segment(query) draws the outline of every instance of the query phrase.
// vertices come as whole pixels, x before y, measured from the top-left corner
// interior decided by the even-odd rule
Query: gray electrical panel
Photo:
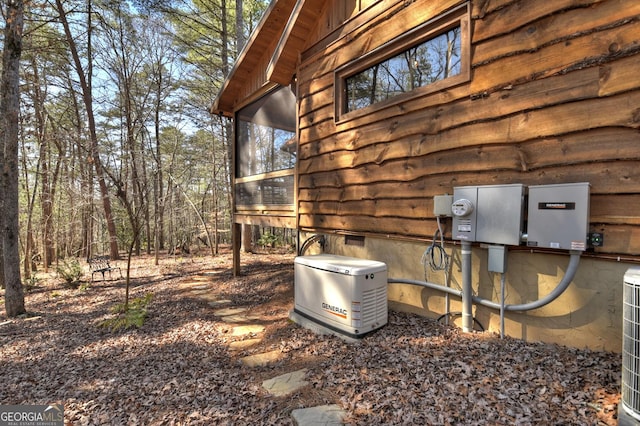
[[[524,184],[510,184],[508,185],[495,185],[455,187],[452,207],[453,219],[452,235],[454,239],[474,242],[474,241],[494,244],[519,245],[521,241],[523,218]]]
[[[589,213],[589,183],[570,183],[549,185],[529,186],[528,225],[527,231],[528,237],[526,246],[583,251],[587,248],[587,241]]]

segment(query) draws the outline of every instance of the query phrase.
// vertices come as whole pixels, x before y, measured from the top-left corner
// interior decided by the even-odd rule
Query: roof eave
[[[290,84],[295,74],[298,61],[298,55],[304,50],[307,40],[310,25],[303,25],[310,22],[317,23],[317,19],[326,3],[324,0],[298,0],[292,11],[289,19],[266,70],[267,80],[283,85]]]
[[[256,42],[268,26],[270,22],[274,20],[277,15],[283,13],[290,14],[290,10],[285,6],[291,0],[272,0],[247,42],[244,46],[220,89],[209,110],[211,114],[215,114],[228,116],[232,116],[235,104],[234,92],[233,91],[234,86],[243,84],[246,80],[246,76],[249,75],[251,70],[247,70],[246,62],[247,58],[260,52],[256,46]],[[240,75],[245,71],[245,76]]]

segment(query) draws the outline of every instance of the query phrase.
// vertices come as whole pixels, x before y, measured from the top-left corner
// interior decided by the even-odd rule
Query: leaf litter
[[[233,277],[229,249],[214,257],[166,257],[156,267],[151,256],[133,259],[132,298],[153,294],[145,324],[141,328],[113,333],[98,326],[124,297],[124,280],[98,282],[83,290],[65,288],[60,279],[47,279],[25,296],[30,317],[11,320],[0,314],[0,358],[3,364],[0,405],[63,403],[66,425],[254,425],[293,424],[291,410],[335,403],[347,412],[347,425],[617,425],[621,367],[620,354],[529,342],[488,333],[468,333],[413,314],[390,312],[388,325],[357,343],[348,343],[334,336],[319,336],[291,322],[287,315],[293,304],[293,254],[273,252],[242,255],[243,276]],[[254,324],[265,326],[264,333],[234,336],[233,326],[214,314],[213,300],[225,300],[229,307],[247,308]],[[262,381],[306,367],[306,386],[288,396],[274,397],[261,386]],[[241,363],[242,357],[279,350],[279,359],[264,366],[248,367]],[[255,339],[240,350],[231,349],[230,342]]]

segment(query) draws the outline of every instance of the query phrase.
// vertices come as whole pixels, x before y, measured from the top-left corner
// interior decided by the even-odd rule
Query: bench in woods
[[[117,270],[120,274],[120,278],[122,278],[122,273],[119,267],[110,265],[110,260],[109,256],[95,256],[95,257],[87,259],[91,269],[92,274],[91,276],[91,280],[93,283],[93,276],[97,273],[101,273],[103,282],[105,279],[105,273],[109,271],[109,276],[111,279],[111,272]]]

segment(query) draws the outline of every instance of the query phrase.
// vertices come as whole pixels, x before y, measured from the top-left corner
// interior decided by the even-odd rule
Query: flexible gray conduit
[[[568,287],[573,279],[577,270],[579,264],[581,253],[580,251],[570,251],[570,260],[564,276],[555,288],[545,297],[529,303],[506,305],[504,307],[505,311],[514,311],[521,312],[536,309],[546,305],[558,298]],[[416,280],[389,277],[387,283],[396,283],[416,285],[450,294],[462,298],[464,292],[438,284]],[[486,307],[499,310],[501,304],[476,296],[472,296],[472,301]]]
[[[416,280],[399,278],[393,278],[389,277],[387,281],[389,283],[395,283],[408,284],[420,286],[439,291],[453,295],[458,297],[462,297],[462,291],[458,290],[438,284]]]
[[[572,251],[570,255],[570,260],[565,273],[562,279],[554,289],[545,297],[532,302],[521,304],[505,305],[504,307],[505,311],[512,311],[523,312],[543,307],[556,299],[567,289],[574,277],[580,261],[581,252],[577,251]],[[500,304],[494,302],[486,299],[474,297],[474,301],[479,304],[494,309],[500,309]]]

